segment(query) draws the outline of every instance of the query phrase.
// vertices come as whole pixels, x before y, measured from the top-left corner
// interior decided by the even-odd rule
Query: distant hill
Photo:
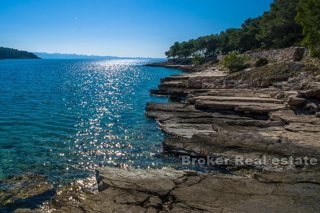
[[[0,47],[0,59],[41,59],[38,56],[32,53],[26,51],[22,51],[15,49],[10,48]]]
[[[99,60],[118,59],[154,59],[156,60],[158,58],[153,58],[135,57],[126,57],[110,56],[106,56],[88,55],[72,54],[54,53],[37,52],[33,52],[33,53],[41,58],[46,59],[88,59]]]
[[[119,57],[113,56],[102,56],[88,55],[70,54],[52,53],[39,52],[35,52],[33,53],[40,57],[44,59],[96,59],[100,60],[99,59],[103,60],[108,59],[119,59]]]

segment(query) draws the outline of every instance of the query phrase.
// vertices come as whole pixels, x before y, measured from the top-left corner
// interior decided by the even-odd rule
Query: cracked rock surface
[[[150,170],[142,170],[138,169],[128,170],[113,168],[101,168],[97,177],[99,186],[99,192],[76,205],[65,206],[54,212],[130,212],[135,213],[150,212],[174,212],[178,213],[183,212],[315,212],[320,209],[320,171],[306,171],[297,173],[293,172],[279,173],[256,173],[251,177],[243,177],[231,175],[215,174],[205,174],[188,171],[179,171],[172,169]]]

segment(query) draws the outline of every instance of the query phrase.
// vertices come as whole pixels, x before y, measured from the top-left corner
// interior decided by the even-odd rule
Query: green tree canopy
[[[168,58],[176,58],[178,56],[178,52],[180,49],[180,44],[179,42],[175,42],[166,53],[165,53]]]
[[[263,14],[260,24],[260,29],[259,38],[263,44],[264,47],[269,48],[282,48],[291,46],[300,42],[302,38],[302,30],[300,25],[296,23],[295,18],[297,14],[297,10],[296,10],[299,0],[275,0],[271,5],[270,11]]]
[[[172,58],[179,58],[202,57],[206,58],[214,56],[220,53],[225,54],[235,51],[242,53],[246,51],[261,48],[283,48],[301,44],[303,38],[303,43],[310,48],[313,55],[320,56],[320,0],[274,0],[270,7],[270,11],[266,12],[261,16],[247,19],[241,26],[241,28],[229,28],[217,35],[212,35],[204,36],[179,43],[175,42],[166,53],[167,57]]]
[[[0,47],[0,59],[38,59],[40,58],[32,53],[26,51],[22,51],[15,49],[10,48]]]
[[[247,51],[253,49],[259,48],[261,46],[261,42],[258,38],[258,36],[260,32],[260,27],[261,17],[257,17],[259,18],[250,18],[245,21],[242,25],[241,27],[242,29],[242,33],[240,39],[240,49],[243,51]]]
[[[296,19],[298,23],[302,25],[304,38],[303,40],[303,44],[304,44],[311,50],[311,54],[316,57],[320,57],[320,1],[318,0],[301,0],[298,6],[298,11]]]

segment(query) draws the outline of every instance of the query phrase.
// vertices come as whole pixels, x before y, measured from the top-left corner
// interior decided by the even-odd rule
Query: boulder
[[[303,97],[309,98],[320,99],[320,90],[318,87],[317,89],[313,89],[304,91],[300,91],[300,96]]]
[[[306,99],[297,97],[298,96],[292,95],[288,97],[288,102],[287,102],[289,106],[294,107],[303,107],[306,103]]]
[[[312,112],[317,112],[319,109],[318,105],[315,103],[312,102],[307,104],[306,105],[304,108]]]

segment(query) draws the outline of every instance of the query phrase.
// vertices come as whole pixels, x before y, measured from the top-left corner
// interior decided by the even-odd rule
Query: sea
[[[98,167],[107,166],[129,168],[150,168],[179,167],[180,162],[179,158],[163,154],[161,143],[164,137],[155,120],[145,117],[146,102],[168,102],[167,98],[150,96],[149,90],[157,87],[161,78],[182,72],[178,70],[155,67],[148,67],[143,65],[154,61],[147,59],[92,60],[64,60],[42,59],[40,60],[0,60],[0,180],[9,176],[27,173],[46,175],[53,183],[69,182],[78,178],[84,178],[93,174]]]

